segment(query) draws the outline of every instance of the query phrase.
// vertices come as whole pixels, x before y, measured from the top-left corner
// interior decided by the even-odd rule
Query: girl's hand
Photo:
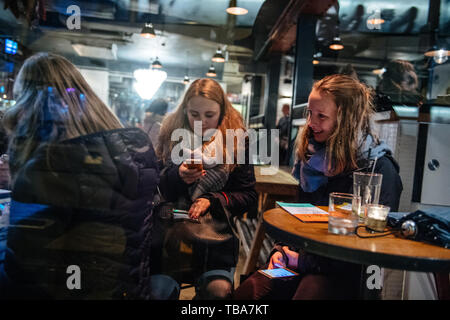
[[[206,174],[206,170],[189,169],[184,163],[179,166],[179,174],[181,179],[187,184],[191,184],[198,180],[202,176]]]
[[[188,213],[189,217],[193,219],[197,219],[201,216],[205,214],[211,205],[209,200],[205,198],[199,198],[195,200],[195,201],[191,206]]]
[[[292,269],[296,269],[298,265],[298,261],[299,255],[298,253],[289,249],[288,246],[283,246],[282,248],[287,256],[289,261],[284,261],[284,259],[282,253],[277,251],[272,256],[270,260],[269,267],[269,269],[285,267]]]
[[[281,252],[277,251],[271,256],[268,268],[269,269],[281,268],[286,267],[286,263]]]

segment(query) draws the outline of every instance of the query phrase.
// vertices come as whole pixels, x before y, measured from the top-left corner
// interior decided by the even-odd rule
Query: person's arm
[[[220,205],[228,209],[233,216],[239,216],[248,211],[253,206],[257,205],[257,194],[255,188],[256,181],[255,179],[253,165],[239,165],[230,173],[228,181],[224,189],[219,192],[211,192],[201,196],[201,198],[206,198],[210,201],[212,206],[216,205]]]
[[[176,201],[180,195],[188,195],[188,185],[181,179],[179,171],[179,165],[170,162],[165,165],[160,174],[160,182],[159,187],[162,194],[167,201]]]

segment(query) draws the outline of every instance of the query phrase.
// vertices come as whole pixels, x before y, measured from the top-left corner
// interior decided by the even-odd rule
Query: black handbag
[[[402,217],[397,219],[392,216],[388,217],[388,224],[395,229],[399,230],[401,236],[407,238],[440,246],[450,249],[450,210],[446,212],[434,213],[436,214],[426,212],[421,210],[417,210]]]

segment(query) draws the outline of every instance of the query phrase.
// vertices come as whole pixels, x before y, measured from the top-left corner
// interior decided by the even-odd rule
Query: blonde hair
[[[121,123],[111,110],[106,106],[94,92],[74,65],[62,56],[49,53],[38,53],[27,59],[19,72],[15,81],[14,90],[16,104],[6,112],[3,121],[4,126],[11,133],[9,149],[12,162],[11,172],[16,171],[31,157],[33,153],[40,145],[64,140],[101,131],[122,128]]]
[[[360,146],[361,139],[369,134],[371,134],[377,142],[377,139],[371,131],[370,118],[374,111],[373,102],[372,104],[373,91],[357,80],[349,76],[336,74],[328,76],[315,83],[312,89],[324,94],[329,95],[334,101],[337,107],[337,119],[336,128],[326,142],[326,152],[327,174],[331,175],[335,175],[353,170],[357,168],[357,153]],[[307,161],[306,156],[308,148],[309,140],[312,136],[312,131],[308,124],[309,118],[307,122],[297,139],[296,143],[297,157],[302,161]]]
[[[220,114],[218,128],[222,136],[224,161],[227,154],[226,143],[226,129],[241,129],[245,131],[245,129],[241,115],[230,103],[219,83],[211,79],[206,78],[195,80],[190,86],[186,92],[181,103],[174,113],[170,114],[164,118],[160,131],[159,140],[156,152],[158,157],[165,162],[170,158],[171,152],[178,141],[171,141],[171,136],[173,131],[178,128],[187,128],[191,130],[188,119],[186,110],[189,100],[197,95],[214,101],[220,105]],[[234,151],[235,155],[234,159],[236,159],[237,147],[237,143],[234,143]],[[231,171],[236,165],[226,165],[227,169]]]

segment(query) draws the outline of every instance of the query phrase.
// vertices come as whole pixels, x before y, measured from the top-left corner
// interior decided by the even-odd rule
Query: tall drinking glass
[[[358,213],[360,221],[364,221],[366,217],[366,205],[371,204],[378,204],[379,200],[382,182],[382,174],[375,173],[355,172],[353,174],[353,194],[357,195],[361,197],[361,205]]]

